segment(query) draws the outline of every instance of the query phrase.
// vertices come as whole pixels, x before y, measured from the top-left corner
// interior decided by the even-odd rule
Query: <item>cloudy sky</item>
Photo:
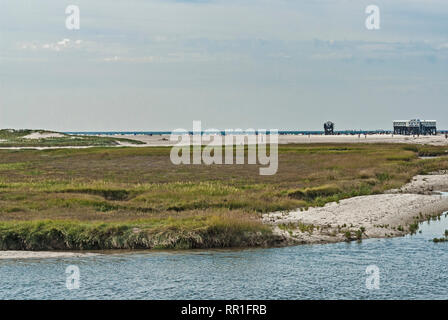
[[[63,131],[138,130],[171,130],[177,128],[191,129],[193,120],[201,120],[206,128],[268,128],[303,130],[320,130],[324,121],[333,120],[339,129],[391,129],[391,120],[414,118],[439,120],[439,128],[448,129],[448,0],[438,0],[170,0],[0,0],[0,128],[42,128]],[[365,8],[373,3],[380,8],[381,30],[367,30]],[[72,4],[80,7],[80,30],[67,30],[65,8]]]

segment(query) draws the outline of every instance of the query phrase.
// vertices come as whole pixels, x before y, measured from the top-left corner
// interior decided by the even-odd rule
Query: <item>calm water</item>
[[[448,242],[436,244],[429,240],[435,237],[441,237],[448,225],[448,218],[444,214],[439,221],[423,222],[421,226],[422,233],[395,239],[372,239],[359,242],[320,245],[307,245],[283,248],[230,251],[213,251],[129,253],[78,258],[28,260],[0,260],[0,299],[7,299],[171,299],[394,299],[448,299]],[[380,290],[370,290],[366,288],[366,266],[374,264],[380,269]],[[68,290],[65,283],[66,279],[65,268],[71,264],[80,268],[80,289]]]

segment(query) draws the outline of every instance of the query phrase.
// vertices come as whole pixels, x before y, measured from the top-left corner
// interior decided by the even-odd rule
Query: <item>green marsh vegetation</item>
[[[443,236],[445,237],[438,238],[434,238],[432,241],[435,243],[444,242],[448,242],[448,230],[445,230],[444,234]]]
[[[447,147],[433,147],[390,144],[340,144],[279,145],[279,170],[274,176],[259,176],[259,165],[171,165],[169,147],[120,148],[96,147],[85,149],[18,150],[0,150],[0,249],[92,249],[125,248],[199,248],[274,245],[278,240],[259,219],[262,213],[316,206],[354,196],[381,193],[388,189],[397,188],[408,182],[414,175],[448,169],[448,157],[419,160],[420,150],[445,153]]]

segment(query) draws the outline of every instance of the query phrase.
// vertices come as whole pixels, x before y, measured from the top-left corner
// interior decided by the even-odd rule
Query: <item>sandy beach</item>
[[[391,190],[384,194],[361,196],[343,200],[338,203],[334,202],[327,204],[323,207],[316,207],[301,211],[279,212],[270,213],[263,216],[264,223],[273,225],[276,233],[285,236],[291,243],[322,243],[352,240],[356,237],[369,238],[378,238],[402,236],[411,232],[409,225],[416,222],[425,220],[448,210],[448,197],[434,191],[448,191],[448,174],[433,174],[431,175],[421,175],[414,177],[412,181],[398,190]],[[312,231],[305,226],[313,226]]]
[[[417,144],[440,145],[438,146],[448,145],[448,140],[445,136],[440,134],[435,136],[412,136],[383,134],[373,134],[371,135],[327,135],[279,135],[279,144],[295,144],[318,143],[402,143]],[[113,137],[137,140],[146,143],[141,145],[133,145],[126,143],[120,143],[120,145],[125,146],[143,147],[148,146],[171,146],[177,144],[176,142],[170,142],[170,135],[140,135],[99,135],[103,137]]]
[[[98,255],[94,253],[70,252],[46,251],[19,251],[9,250],[7,251],[0,251],[0,260],[5,259],[38,259],[61,258],[71,258],[88,257]]]
[[[372,134],[370,135],[286,135],[279,135],[278,140],[278,144],[309,144],[320,143],[324,144],[333,143],[339,144],[356,143],[395,143],[446,146],[448,145],[448,140],[441,134],[434,136],[412,136],[384,134]],[[176,141],[170,141],[170,135],[124,134],[117,134],[111,135],[104,134],[100,135],[95,135],[99,137],[132,139],[143,143],[141,144],[134,144],[127,142],[117,140],[117,145],[114,147],[165,147],[177,145],[183,145]],[[30,146],[24,147],[21,146],[17,147],[0,147],[0,149],[10,150],[33,149],[38,150],[61,149],[81,149],[95,147],[93,146]],[[57,134],[46,134],[34,133],[24,138],[31,140],[59,137]],[[208,145],[209,139],[204,137],[201,145]],[[225,145],[224,137],[222,135],[222,144]]]

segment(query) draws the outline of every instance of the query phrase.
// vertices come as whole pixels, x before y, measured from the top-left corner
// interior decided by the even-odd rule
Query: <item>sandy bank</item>
[[[306,211],[293,211],[285,213],[279,212],[268,214],[263,217],[264,223],[273,224],[275,232],[290,237],[292,241],[304,243],[347,241],[347,232],[351,233],[350,237],[355,238],[357,233],[362,229],[362,238],[376,238],[400,236],[409,232],[409,224],[413,223],[416,218],[423,221],[426,217],[448,210],[448,198],[437,195],[391,194],[376,195],[356,197],[340,201],[340,203],[330,203],[323,207],[310,208]],[[315,226],[311,233],[308,229],[304,230],[303,225]]]
[[[9,251],[0,251],[0,259],[33,259],[60,258],[83,257],[95,256],[98,254],[90,253],[82,253],[66,252],[44,251],[15,251],[11,250]]]
[[[412,231],[411,225],[417,221],[422,221],[431,216],[437,215],[448,210],[448,197],[438,194],[434,194],[433,190],[448,190],[448,175],[440,175],[417,176],[408,184],[399,190],[391,190],[388,194],[384,194],[355,197],[338,202],[329,203],[323,207],[310,208],[302,211],[298,210],[287,212],[276,212],[263,215],[263,222],[273,225],[275,234],[286,236],[291,243],[319,243],[344,241],[359,238],[377,238],[401,236]]]
[[[441,172],[428,175],[419,175],[414,177],[411,182],[399,189],[394,189],[387,192],[388,193],[402,193],[425,194],[434,194],[435,191],[448,191],[448,172]]]

